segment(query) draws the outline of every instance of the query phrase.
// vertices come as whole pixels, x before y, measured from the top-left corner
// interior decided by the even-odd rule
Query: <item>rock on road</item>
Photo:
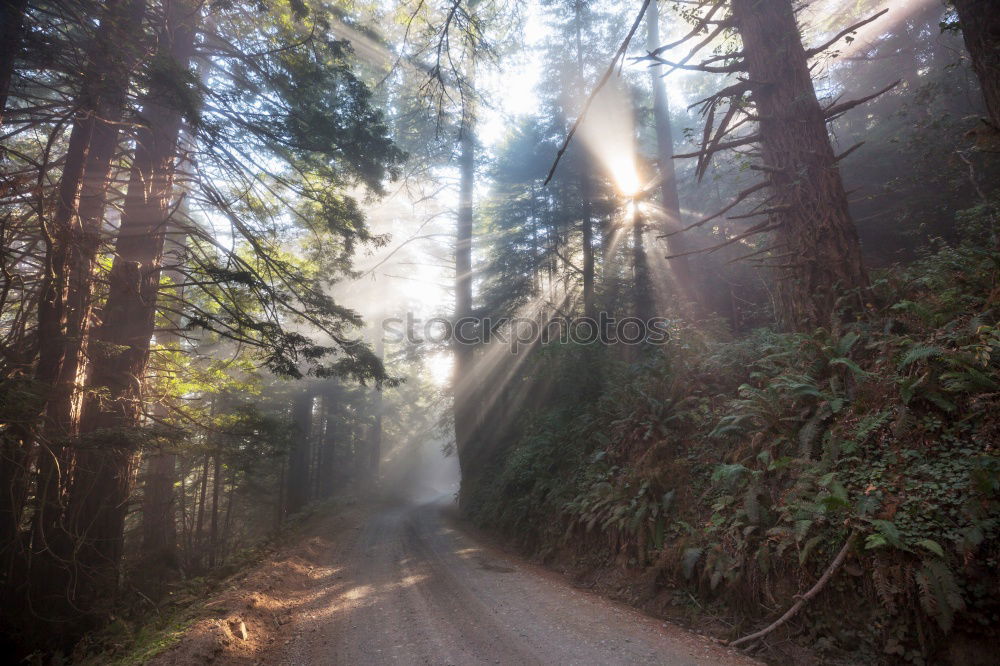
[[[573,586],[555,574],[486,546],[454,527],[445,517],[446,504],[391,506],[372,513],[345,538],[338,538],[335,555],[317,590],[295,615],[293,637],[269,649],[260,662],[270,664],[685,664],[753,664],[757,662],[704,638]]]

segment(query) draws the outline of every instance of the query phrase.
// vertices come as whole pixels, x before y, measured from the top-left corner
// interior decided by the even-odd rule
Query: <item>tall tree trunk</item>
[[[780,318],[786,327],[804,330],[829,324],[848,293],[864,290],[868,284],[856,231],[849,212],[847,198],[827,130],[825,114],[816,96],[791,0],[731,0],[733,19],[742,38],[745,64],[752,84],[752,97],[759,120],[761,152],[774,197],[770,226],[775,229],[776,246],[791,259],[779,271]],[[863,305],[854,299],[855,311]]]
[[[156,449],[147,454],[146,473],[143,483],[141,528],[142,532],[141,551],[142,569],[151,583],[161,581],[165,570],[176,569],[178,565],[174,486],[177,479],[177,455],[169,446]],[[179,316],[173,313],[164,313],[169,328],[159,332],[156,337],[160,346],[175,353],[180,350],[180,337],[177,332],[181,324]],[[165,275],[173,285],[180,285],[184,277],[178,270],[166,270]],[[183,241],[178,241],[177,250],[167,263],[177,265],[182,259]],[[161,402],[153,408],[159,419],[165,419],[169,416],[166,406]],[[155,592],[161,586],[157,585],[145,593]],[[175,286],[174,290],[181,296],[182,288]]]
[[[650,83],[653,93],[653,107],[657,144],[657,160],[661,178],[660,199],[664,214],[662,229],[664,233],[677,232],[683,227],[673,154],[674,154],[669,102],[660,69],[650,67]],[[701,300],[692,274],[689,256],[676,256],[669,260],[669,264],[681,313],[690,317],[698,317]],[[646,16],[647,38],[647,48],[652,51],[661,45],[659,30],[659,2],[655,0],[648,7]],[[670,256],[685,253],[689,248],[684,234],[674,234],[667,239],[667,249]]]
[[[71,621],[79,616],[74,602],[67,598],[75,587],[71,577],[80,570],[72,534],[64,528],[64,486],[72,459],[67,439],[73,435],[73,406],[83,343],[86,338],[94,268],[105,204],[131,75],[141,53],[141,26],[145,8],[144,0],[108,0],[94,38],[76,104],[75,115],[51,221],[45,225],[45,265],[38,306],[38,357],[34,380],[51,391],[39,402],[42,420],[31,543],[33,553],[29,577],[34,608],[43,609],[53,635],[69,640],[81,628]]]
[[[191,469],[190,463],[186,457],[181,457],[179,461],[180,465],[179,484],[180,482],[179,495],[180,527],[183,552],[183,567],[188,567],[190,563],[193,549],[192,536],[192,531],[190,524],[187,497],[186,481]]]
[[[582,245],[583,299],[585,316],[593,319],[597,317],[595,298],[595,266],[593,240],[593,229],[590,172],[590,161],[585,151],[580,150],[580,179]],[[576,74],[578,90],[582,92],[585,88],[585,80],[582,35],[582,15],[583,3],[578,0],[574,4],[574,23],[577,69]]]
[[[208,562],[210,567],[215,567],[219,548],[219,509],[220,495],[222,480],[222,463],[220,454],[217,450],[214,455],[213,478],[212,509],[210,523],[210,536],[209,541],[210,545]]]
[[[195,524],[193,529],[194,537],[193,558],[197,567],[201,566],[203,550],[203,532],[205,511],[207,495],[207,487],[210,455],[206,453],[203,458],[202,471],[199,482],[200,486],[196,510]]]
[[[141,528],[142,532],[141,550],[142,570],[151,582],[162,581],[164,570],[179,568],[174,486],[177,480],[177,453],[167,447],[161,447],[147,454],[146,473],[143,483]],[[160,346],[175,353],[179,353],[181,340],[179,333],[181,323],[179,315],[171,312],[163,314],[169,327],[156,335]],[[179,301],[182,297],[182,286],[183,276],[177,269],[169,269],[163,272],[171,283]],[[185,236],[181,235],[167,265],[178,265],[182,260]],[[153,408],[158,418],[166,419],[169,415],[166,405],[161,402]],[[145,593],[156,592],[160,586]],[[183,202],[180,209],[185,210],[186,206]],[[183,485],[180,496],[183,502]]]
[[[176,471],[177,455],[173,451],[159,450],[150,454],[147,459],[146,472],[143,484],[142,515],[141,523],[142,529],[141,556],[144,571],[150,579],[161,579],[165,570],[176,568],[177,564],[177,538],[175,517],[174,486],[177,476]]]
[[[990,120],[995,130],[1000,131],[1000,9],[995,0],[952,0],[959,18],[965,44],[970,56],[973,68],[979,80]]]
[[[472,99],[466,101],[461,127],[459,164],[460,176],[459,205],[457,219],[455,267],[455,316],[457,322],[473,314],[472,277],[473,198],[475,175],[475,109]],[[455,359],[453,389],[456,444],[460,466],[467,460],[466,453],[475,429],[477,418],[474,380],[472,376],[475,350],[472,345],[453,343],[455,348]],[[468,68],[469,87],[473,86],[476,64],[472,62]]]
[[[383,419],[383,395],[382,388],[376,387],[373,399],[373,422],[370,434],[369,453],[369,463],[367,473],[370,483],[377,484],[379,476],[379,469],[382,453]],[[384,343],[381,330],[376,333],[375,352],[380,361],[384,361]]]
[[[593,221],[591,215],[590,189],[587,174],[581,177],[581,186],[583,190],[582,213],[581,217],[582,231],[581,239],[583,260],[582,262],[584,315],[592,319],[597,319],[595,291],[595,265],[593,231]]]
[[[319,479],[319,489],[320,497],[325,498],[332,496],[335,488],[337,429],[336,417],[333,407],[333,398],[328,393],[324,398],[325,423],[322,446],[322,455],[320,468],[318,473]]]
[[[154,325],[164,240],[169,221],[170,202],[182,112],[174,97],[176,82],[154,81],[142,102],[141,122],[115,250],[116,254],[109,277],[108,296],[101,314],[101,324],[93,331],[89,349],[96,362],[92,363],[80,423],[80,434],[89,437],[95,444],[80,451],[68,499],[68,525],[77,542],[76,553],[86,572],[76,583],[75,592],[83,602],[104,598],[113,587],[121,557],[125,515],[133,481],[137,447],[136,439],[143,414],[143,388]],[[159,56],[174,63],[179,71],[186,70],[193,51],[198,5],[194,0],[171,0],[165,7],[165,24],[159,38]]]
[[[636,210],[633,221],[633,237],[632,241],[633,247],[633,284],[632,288],[633,298],[633,315],[643,321],[647,321],[654,316],[654,307],[651,278],[647,260],[644,240],[645,222],[642,216]]]
[[[286,514],[286,478],[287,461],[283,456],[280,462],[279,472],[277,478],[277,488],[278,496],[275,508],[275,529],[280,527]]]
[[[2,126],[15,61],[21,44],[24,31],[24,16],[27,5],[27,0],[4,0],[0,5],[0,126]]]
[[[226,508],[220,547],[219,560],[220,564],[224,563],[229,550],[229,545],[231,540],[231,536],[233,497],[236,485],[236,473],[234,469],[230,475],[228,492],[226,494]]]
[[[309,476],[310,444],[312,432],[312,423],[314,396],[307,390],[303,390],[294,399],[292,410],[292,419],[296,429],[296,436],[288,458],[287,491],[287,514],[295,513],[304,507],[309,500]]]

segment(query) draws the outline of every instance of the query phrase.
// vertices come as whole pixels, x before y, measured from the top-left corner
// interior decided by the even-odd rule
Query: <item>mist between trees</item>
[[[996,590],[1000,522],[998,240],[1000,13],[992,0],[682,0],[342,2],[327,0],[9,0],[0,7],[0,620],[5,653],[60,658],[118,646],[116,627],[134,633],[193,581],[230,572],[293,515],[336,498],[372,506],[387,493],[411,499],[454,492],[445,465],[460,465],[462,515],[542,559],[583,559],[601,571],[640,572],[652,612],[721,617],[719,635],[781,662],[800,649],[848,660],[968,664],[990,654],[1000,620]]]

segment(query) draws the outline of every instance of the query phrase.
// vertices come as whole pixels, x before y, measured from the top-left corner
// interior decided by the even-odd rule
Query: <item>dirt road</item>
[[[447,504],[358,505],[320,517],[298,539],[290,539],[271,560],[231,580],[226,590],[205,606],[206,615],[183,634],[177,646],[153,660],[153,664],[341,664],[345,665],[386,664],[601,664],[705,664],[740,665],[757,663],[708,639],[573,586],[560,575],[479,542],[456,527]]]
[[[303,664],[642,664],[746,664],[754,662],[702,638],[586,592],[530,564],[510,558],[470,539],[444,518],[442,504],[391,507],[369,518],[349,547],[341,549],[343,560],[324,591],[298,613],[296,636],[267,654],[264,663]]]

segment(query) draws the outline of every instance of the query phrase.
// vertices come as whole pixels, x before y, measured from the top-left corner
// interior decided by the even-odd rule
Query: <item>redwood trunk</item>
[[[472,244],[473,222],[473,197],[475,174],[475,160],[474,109],[468,108],[463,118],[461,131],[459,164],[460,174],[459,206],[457,219],[455,267],[456,276],[455,315],[456,321],[472,316],[473,311],[472,290]],[[477,418],[475,406],[473,379],[474,346],[455,342],[455,362],[453,387],[456,448],[461,466],[467,458],[466,451],[472,438]]]
[[[383,417],[384,403],[382,389],[375,386],[373,400],[373,423],[370,435],[369,458],[369,463],[367,472],[369,481],[374,484],[378,483],[382,450],[383,428]],[[376,340],[375,352],[381,362],[384,362],[384,341],[380,335]]]
[[[143,101],[141,123],[136,139],[136,148],[109,280],[107,301],[102,311],[101,324],[91,335],[92,363],[79,431],[93,443],[80,451],[69,496],[68,525],[77,542],[77,556],[83,565],[75,592],[85,604],[112,591],[122,551],[124,523],[134,475],[138,430],[143,414],[142,383],[146,373],[157,302],[164,238],[167,230],[181,111],[172,101],[171,84],[154,82]],[[166,24],[160,38],[160,56],[173,59],[180,70],[186,69],[193,51],[197,3],[175,0],[166,6]]]
[[[208,563],[211,568],[216,565],[219,547],[219,506],[222,481],[222,466],[221,457],[217,451],[214,456],[212,506],[210,526],[210,546]]]
[[[31,564],[32,603],[58,624],[52,625],[56,635],[67,636],[79,628],[62,620],[78,616],[76,605],[67,598],[74,585],[68,577],[78,570],[73,535],[63,529],[65,483],[72,458],[66,444],[72,432],[73,402],[80,363],[80,350],[86,335],[94,266],[112,166],[131,73],[140,55],[139,36],[145,7],[144,0],[110,0],[107,4],[91,48],[76,106],[76,114],[57,192],[55,212],[46,227],[45,273],[40,290],[37,333],[40,345],[34,380],[51,390],[38,404],[44,415],[38,460],[36,502],[31,540],[34,555]]]
[[[732,0],[733,17],[743,42],[746,68],[753,86],[752,97],[758,115],[761,151],[774,196],[771,221],[778,254],[789,258],[779,269],[779,315],[785,327],[803,330],[831,324],[839,307],[859,308],[860,291],[868,286],[857,234],[848,209],[847,198],[826,127],[826,119],[815,93],[791,0]]]
[[[205,454],[202,466],[202,473],[199,480],[200,486],[196,512],[196,520],[194,530],[194,539],[195,545],[193,549],[194,557],[197,566],[201,566],[203,550],[203,535],[204,519],[207,491],[207,485],[209,465],[209,455]]]
[[[970,56],[973,68],[979,80],[990,121],[996,130],[1000,131],[1000,8],[995,0],[953,0],[963,34],[964,41]]]
[[[289,453],[289,459],[287,481],[287,512],[291,514],[301,510],[309,500],[309,476],[310,446],[313,405],[314,399],[312,393],[304,392],[297,395],[293,404],[292,418],[296,428],[296,438]]]
[[[583,291],[584,313],[586,317],[596,319],[595,286],[595,263],[593,243],[593,228],[591,199],[590,162],[584,151],[580,151],[580,178],[583,273]],[[582,1],[574,3],[574,21],[577,68],[577,84],[581,93],[585,87],[584,65],[582,39]]]
[[[162,580],[164,571],[179,568],[174,486],[177,479],[177,454],[168,448],[160,448],[147,455],[146,474],[143,480],[141,557],[143,562],[143,570],[151,582]],[[179,316],[172,314],[166,314],[169,330],[160,331],[157,335],[159,345],[176,353],[180,348],[180,336],[176,333],[180,326]],[[176,291],[180,291],[176,286],[184,279],[178,271],[165,271]],[[162,401],[153,408],[160,419],[165,419],[170,415]],[[181,261],[179,249],[173,259],[174,263]],[[180,495],[183,502],[183,487]]]
[[[177,455],[173,451],[159,450],[148,456],[143,487],[142,522],[142,557],[144,570],[152,581],[162,577],[164,570],[177,568],[177,542],[176,523],[174,513],[174,485],[176,478]]]
[[[324,398],[324,405],[326,417],[322,446],[322,455],[320,468],[318,472],[319,480],[318,484],[320,497],[325,498],[332,496],[335,488],[336,452],[337,425],[336,418],[332,405],[332,399],[329,395]]]

